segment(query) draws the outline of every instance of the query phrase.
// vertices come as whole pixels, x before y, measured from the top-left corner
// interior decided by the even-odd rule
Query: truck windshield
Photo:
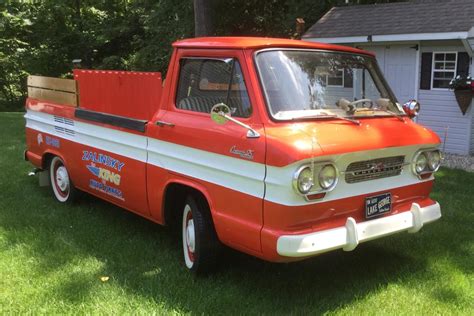
[[[272,116],[278,120],[292,120],[300,118],[326,118],[331,116],[350,117],[385,116],[402,115],[403,111],[380,73],[375,59],[368,56],[337,52],[326,52],[310,50],[267,50],[256,53],[256,62],[267,103]]]

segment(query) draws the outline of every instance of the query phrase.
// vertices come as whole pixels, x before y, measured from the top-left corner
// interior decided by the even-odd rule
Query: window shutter
[[[421,72],[420,85],[420,89],[426,90],[430,90],[431,86],[431,81],[432,63],[433,53],[429,52],[430,53],[422,53],[421,60]]]
[[[352,69],[348,68],[346,69],[344,69],[344,87],[347,88],[352,88],[353,86],[353,78]]]
[[[455,75],[466,76],[469,74],[469,64],[470,60],[469,55],[465,52],[460,52],[458,53],[457,68],[457,74]]]

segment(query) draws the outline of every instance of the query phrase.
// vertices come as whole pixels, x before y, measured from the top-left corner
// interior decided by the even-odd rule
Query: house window
[[[343,69],[339,69],[337,70],[332,72],[326,76],[326,82],[327,86],[332,86],[343,87],[344,85],[344,78]]]
[[[432,88],[437,89],[445,89],[449,88],[449,84],[451,80],[455,77],[456,72],[457,56],[457,52],[435,52],[434,55],[432,67]]]
[[[344,74],[343,69],[330,70],[325,67],[323,68],[317,68],[315,72],[319,82],[322,86],[343,87],[344,85]]]

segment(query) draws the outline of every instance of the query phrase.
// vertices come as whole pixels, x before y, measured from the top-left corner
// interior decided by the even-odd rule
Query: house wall
[[[405,57],[417,59],[413,64],[416,69],[415,84],[413,91],[413,97],[417,98],[421,105],[421,112],[416,122],[431,129],[437,133],[443,142],[442,147],[446,152],[465,155],[470,153],[474,154],[474,100],[465,115],[463,115],[458,105],[453,91],[448,89],[444,90],[423,90],[419,89],[421,76],[421,54],[424,52],[446,52],[450,51],[459,52],[466,52],[465,48],[460,40],[439,40],[435,41],[416,41],[364,43],[344,43],[343,45],[362,48],[376,53],[380,65],[386,64],[386,53],[382,53],[384,47],[406,46],[411,48],[418,43],[420,52],[414,57]],[[474,64],[471,59],[470,75],[474,76]],[[386,72],[385,76],[388,77],[390,74]],[[407,100],[398,100],[402,103]],[[445,140],[446,130],[448,135]]]
[[[474,98],[469,109],[469,110],[471,117],[471,133],[470,152],[472,154],[474,154]],[[474,58],[471,58],[470,73],[471,77],[474,77]]]
[[[348,100],[353,100],[353,88],[348,88],[329,86],[327,87],[326,88],[326,92],[325,103],[327,104],[334,105],[339,99],[344,98]]]
[[[471,122],[471,139],[470,150],[470,154],[474,154],[474,109],[473,111],[474,104],[474,100],[471,104],[470,110],[472,119]],[[473,69],[474,69],[474,68],[470,68]]]
[[[466,155],[471,151],[474,145],[473,136],[474,132],[472,123],[474,114],[471,106],[467,113],[463,115],[458,105],[452,90],[423,90],[419,89],[418,98],[421,105],[421,111],[418,120],[419,123],[435,131],[440,137],[443,143],[443,147],[446,152]],[[465,50],[461,42],[421,42],[420,48],[421,52],[437,52],[449,51],[464,52]],[[446,130],[448,135],[445,140]]]
[[[406,69],[402,72],[407,74],[407,83],[413,81],[408,85],[413,85],[413,92],[410,96],[417,99],[421,105],[421,111],[419,116],[417,122],[433,130],[439,135],[443,143],[443,147],[446,152],[460,154],[464,155],[474,151],[474,111],[471,106],[467,113],[463,116],[452,90],[419,90],[421,74],[421,53],[426,52],[445,52],[449,51],[460,52],[465,52],[465,48],[460,40],[445,40],[443,41],[400,42],[398,43],[376,43],[353,45],[376,53],[377,59],[384,73],[394,92],[400,86],[393,86],[399,81],[398,75],[388,72],[387,64],[394,63],[400,66],[405,65],[411,65],[416,68],[416,76],[410,75],[409,77]],[[386,53],[396,48],[407,50],[402,59],[396,59],[397,55],[393,55],[393,60],[388,60],[392,56]],[[410,48],[419,43],[419,54],[415,54],[415,51]],[[407,96],[401,98],[398,92],[398,101],[402,103],[408,100]],[[474,74],[474,66],[471,64],[471,74]],[[446,144],[444,144],[446,133],[447,131]],[[398,78],[390,78],[394,76]]]

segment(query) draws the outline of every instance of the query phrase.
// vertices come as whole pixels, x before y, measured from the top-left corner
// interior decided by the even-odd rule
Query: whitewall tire
[[[187,203],[184,208],[183,215],[182,231],[183,247],[183,252],[184,256],[185,264],[188,269],[192,269],[194,264],[195,250],[195,232],[194,221],[192,215],[191,207]]]
[[[182,223],[181,227],[182,233],[182,241],[184,261],[186,268],[197,274],[207,273],[214,269],[218,258],[221,246],[217,238],[208,205],[202,198],[189,195],[185,201],[182,213]]]
[[[76,190],[73,185],[69,175],[69,173],[64,163],[59,157],[56,156],[51,159],[49,166],[49,177],[53,195],[58,202],[64,203],[69,202],[73,200],[76,194]]]

